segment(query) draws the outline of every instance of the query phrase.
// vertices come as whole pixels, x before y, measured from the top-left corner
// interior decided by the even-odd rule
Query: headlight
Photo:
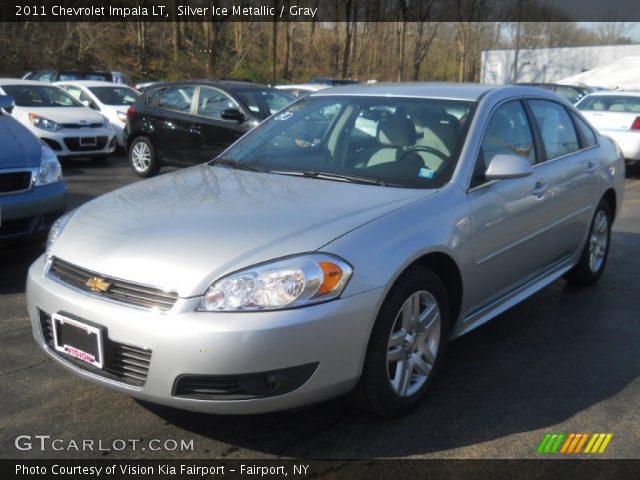
[[[333,299],[341,295],[353,272],[352,267],[342,260],[326,254],[309,254],[289,258],[261,265],[237,272],[214,282],[206,292],[197,310],[202,311],[240,311],[273,310],[298,307]]]
[[[51,258],[52,254],[52,250],[53,246],[62,233],[64,229],[68,223],[75,210],[66,213],[56,220],[52,226],[49,233],[47,241],[46,250],[46,257],[47,259]]]
[[[62,171],[61,166],[56,155],[51,148],[46,145],[42,145],[41,163],[36,178],[35,186],[40,186],[56,182],[62,180]]]
[[[126,123],[127,117],[126,113],[121,111],[117,111],[117,116],[120,121],[124,123]]]
[[[44,130],[51,131],[57,131],[62,129],[61,125],[53,121],[46,118],[40,116],[34,113],[29,113],[29,119],[31,124],[36,127]]]

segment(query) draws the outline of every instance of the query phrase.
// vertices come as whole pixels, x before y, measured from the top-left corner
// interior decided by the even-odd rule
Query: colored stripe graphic
[[[595,433],[591,435],[590,433],[572,433],[568,434],[560,433],[546,433],[543,438],[537,449],[537,454],[578,454],[583,453],[590,454],[603,453],[614,435],[611,433]],[[586,443],[586,448],[583,449]]]
[[[608,433],[595,433],[592,437],[587,445],[587,448],[585,449],[585,453],[592,454],[599,453],[603,453],[611,440],[614,434]]]

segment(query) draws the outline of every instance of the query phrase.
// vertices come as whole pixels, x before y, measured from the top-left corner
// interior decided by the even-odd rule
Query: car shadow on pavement
[[[626,178],[633,179],[640,179],[640,161],[637,161],[632,164],[628,165],[626,165]]]
[[[614,233],[609,264],[600,283],[592,287],[574,287],[561,279],[477,330],[450,343],[445,365],[426,400],[416,411],[402,418],[384,419],[359,411],[344,399],[337,399],[302,410],[249,416],[220,416],[199,414],[146,404],[146,408],[170,423],[187,431],[228,444],[227,455],[243,449],[274,455],[303,458],[350,458],[399,457],[425,454],[456,455],[447,451],[502,438],[504,446],[494,454],[500,457],[522,455],[523,444],[503,439],[515,434],[554,427],[589,409],[588,418],[593,424],[575,424],[576,431],[604,431],[623,414],[622,402],[602,403],[621,392],[640,375],[639,349],[640,325],[636,320],[640,307],[640,288],[634,280],[640,267],[639,256],[627,254],[640,248],[640,235],[628,233]],[[532,435],[531,455],[539,435]]]
[[[30,265],[45,251],[46,243],[45,238],[40,238],[10,245],[0,246],[0,295],[5,294],[9,294],[24,293],[27,275]]]

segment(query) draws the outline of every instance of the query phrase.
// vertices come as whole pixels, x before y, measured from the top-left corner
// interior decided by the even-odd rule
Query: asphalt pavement
[[[537,447],[546,433],[563,432],[613,433],[612,440],[600,458],[640,458],[640,420],[640,317],[640,168],[629,169],[622,212],[615,224],[608,266],[598,285],[587,288],[571,287],[561,279],[479,329],[451,343],[445,365],[425,402],[413,413],[400,419],[382,419],[359,411],[341,398],[297,411],[249,416],[219,416],[190,413],[142,403],[83,381],[54,363],[35,345],[26,313],[24,289],[27,267],[44,250],[44,244],[27,244],[0,249],[0,458],[262,458],[283,457],[306,458],[535,458]],[[81,160],[63,162],[71,208],[137,179],[121,156],[99,163]],[[50,435],[63,450],[41,449],[34,435]],[[16,436],[31,435],[32,448],[16,449]],[[84,440],[94,440],[94,450],[79,451],[69,446]],[[136,448],[114,449],[118,439],[141,441]],[[152,451],[147,442],[153,439],[167,448]],[[193,445],[187,451],[175,447],[173,441]]]

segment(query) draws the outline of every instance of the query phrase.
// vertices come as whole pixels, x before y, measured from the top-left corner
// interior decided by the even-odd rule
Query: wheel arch
[[[462,275],[459,266],[452,256],[446,253],[439,251],[427,253],[415,259],[404,268],[396,277],[389,291],[390,291],[405,274],[412,269],[418,267],[427,268],[434,272],[442,282],[447,293],[450,316],[450,322],[449,329],[453,328],[460,314],[463,296],[463,284]]]

